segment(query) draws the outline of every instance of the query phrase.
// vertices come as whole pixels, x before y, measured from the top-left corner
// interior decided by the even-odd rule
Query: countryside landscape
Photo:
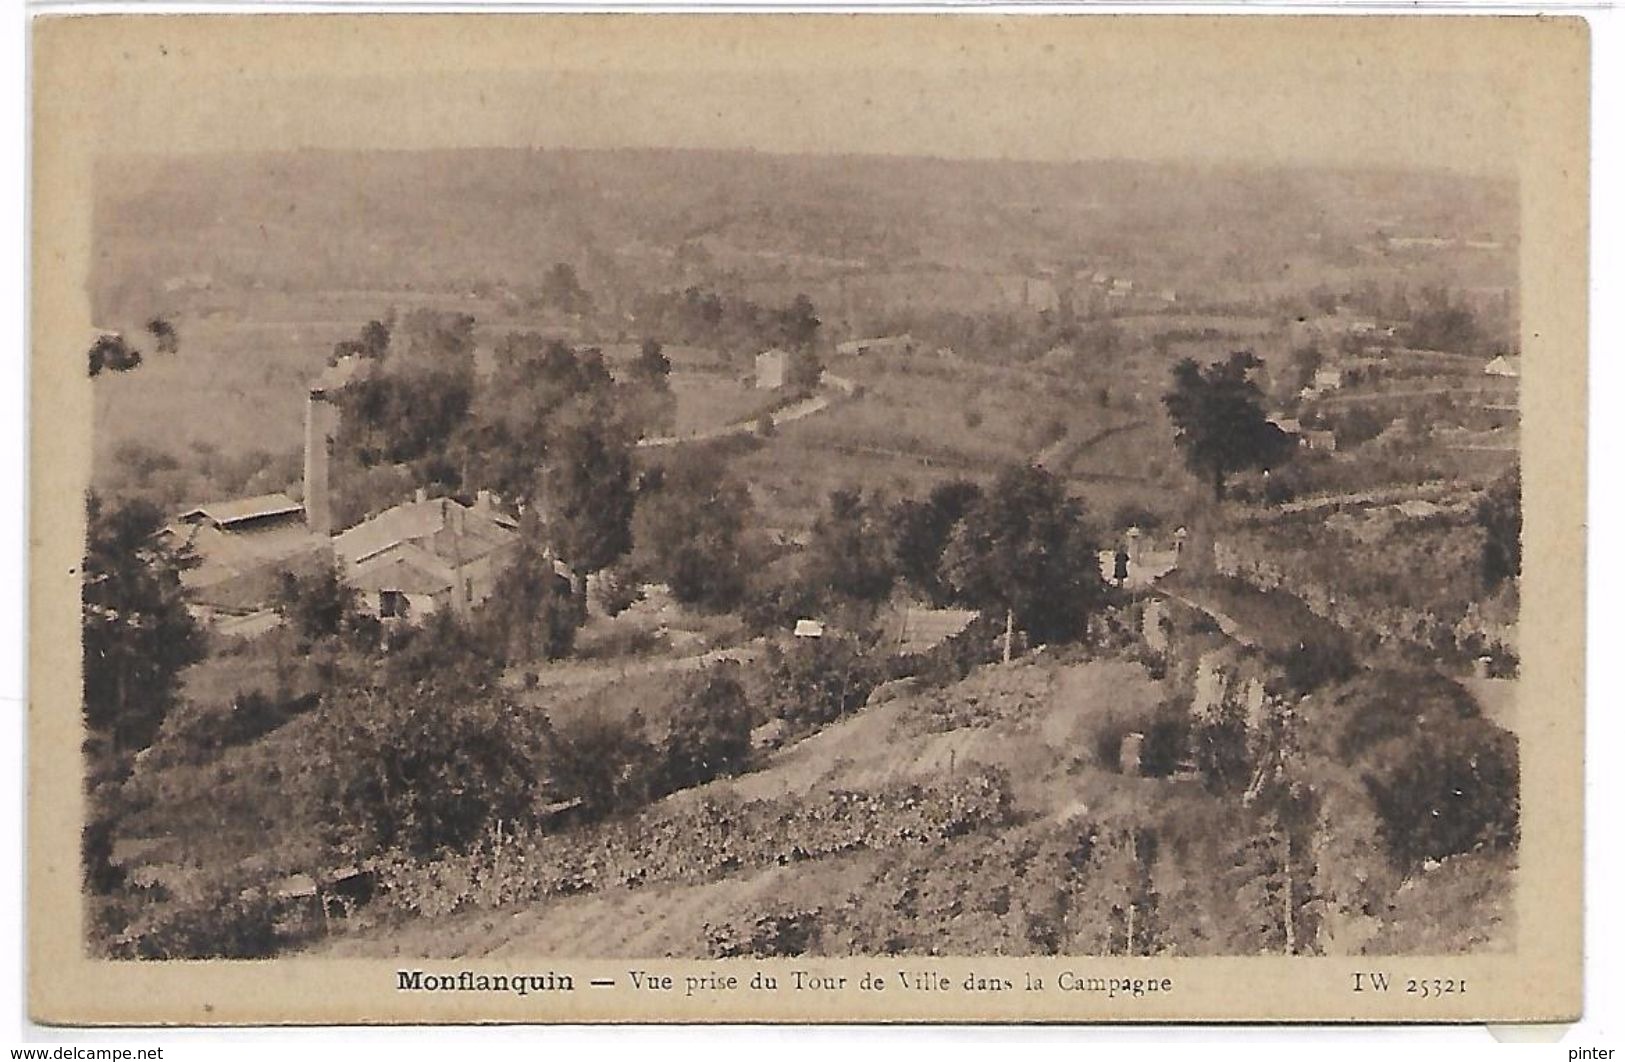
[[[536,956],[728,958],[873,955],[1447,955],[1510,950],[1520,822],[1518,643],[1520,548],[1518,189],[1513,181],[1448,172],[1131,161],[1037,162],[684,150],[290,151],[106,158],[97,178],[87,354],[97,400],[84,591],[86,948],[111,959]]]

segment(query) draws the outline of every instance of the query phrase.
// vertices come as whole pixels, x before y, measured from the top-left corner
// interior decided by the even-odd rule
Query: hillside
[[[1259,284],[1302,266],[1306,258],[1346,258],[1343,269],[1359,271],[1357,246],[1379,231],[1500,240],[1504,250],[1436,256],[1459,274],[1467,263],[1485,284],[1504,283],[1513,261],[1517,206],[1510,186],[1439,174],[1374,175],[1324,171],[1251,171],[1131,162],[1052,164],[909,158],[782,156],[699,151],[468,150],[354,153],[323,151],[107,161],[98,183],[96,292],[101,310],[196,288],[248,291],[465,291],[477,285],[530,285],[555,261],[576,262],[590,288],[658,287],[735,277],[760,298],[774,288],[889,270],[986,273],[1083,262],[1147,274],[1148,284],[1186,286],[1205,278]]]
[[[1121,953],[1142,948],[1191,955],[1268,952],[1281,947],[1272,914],[1239,889],[1264,888],[1252,877],[1257,816],[1232,798],[1217,798],[1192,777],[1127,777],[1100,751],[1104,740],[1151,721],[1169,687],[1126,660],[1066,662],[1041,657],[981,669],[959,684],[887,698],[772,757],[753,773],[674,795],[646,812],[598,856],[579,849],[581,893],[521,899],[526,853],[496,854],[486,871],[497,876],[465,893],[456,869],[414,878],[413,916],[364,919],[311,947],[317,955],[473,957],[547,954],[557,956]],[[1361,917],[1326,911],[1323,947],[1390,952],[1424,911],[1449,910],[1471,894],[1475,914],[1431,930],[1440,949],[1504,947],[1510,921],[1509,871],[1501,857],[1477,854],[1450,860],[1448,872],[1407,879],[1382,910]],[[989,783],[1003,789],[1001,809],[983,803]],[[1123,922],[1126,903],[1148,920],[1136,929]]]

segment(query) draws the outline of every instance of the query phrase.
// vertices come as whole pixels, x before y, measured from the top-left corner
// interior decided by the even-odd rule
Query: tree
[[[764,697],[768,715],[782,719],[792,728],[805,731],[821,727],[860,708],[883,676],[872,662],[864,657],[854,639],[827,632],[823,637],[797,639],[785,650],[771,644],[764,668]]]
[[[482,678],[453,665],[411,682],[398,675],[385,681],[347,684],[328,690],[300,751],[303,768],[294,785],[307,815],[326,825],[342,844],[358,852],[397,848],[418,856],[469,846],[497,821],[526,822],[539,803],[543,756],[541,735],[527,721],[535,716],[520,710]]]
[[[668,378],[671,371],[671,361],[664,355],[662,343],[652,338],[646,338],[642,343],[639,356],[633,363],[633,371],[636,378],[646,382],[661,384],[669,387]]]
[[[1385,846],[1394,865],[1411,869],[1428,859],[1439,859],[1481,848],[1509,848],[1518,838],[1519,800],[1518,740],[1514,735],[1479,718],[1451,720],[1421,733],[1395,751],[1396,760],[1373,769],[1364,779],[1380,821]]]
[[[571,314],[587,313],[591,305],[591,297],[581,285],[573,266],[568,263],[560,262],[552,266],[544,277],[541,288],[542,301],[547,306]]]
[[[671,464],[646,477],[637,499],[636,534],[641,552],[647,552],[652,573],[668,584],[676,601],[718,612],[736,606],[745,589],[747,564],[743,540],[752,506],[746,485],[729,475],[723,463],[712,455],[704,454]]]
[[[1078,636],[1103,592],[1096,560],[1097,552],[1080,505],[1068,496],[1061,482],[1048,472],[1033,466],[1014,466],[1002,471],[986,494],[972,506],[958,526],[944,552],[943,571],[958,598],[977,607],[1005,613],[1011,624],[1046,642]]]
[[[774,316],[782,343],[791,351],[807,350],[814,344],[821,324],[811,299],[805,293],[796,295],[793,301]]]
[[[477,403],[464,441],[477,468],[472,477],[521,507],[539,510],[544,541],[580,575],[598,571],[628,552],[634,497],[631,457],[635,429],[627,421],[626,408],[599,350],[579,351],[535,333],[514,333],[496,347],[496,373]]]
[[[475,338],[474,334],[475,320],[471,315],[423,308],[408,313],[387,342],[391,372],[449,374],[463,381],[471,380],[474,367]],[[376,344],[381,339],[372,322],[363,332],[363,344]]]
[[[660,746],[663,764],[661,789],[666,793],[702,784],[716,778],[740,773],[749,763],[752,714],[738,676],[737,663],[719,663],[685,685],[671,711],[665,736]]]
[[[84,566],[82,611],[85,697],[84,709],[89,727],[108,734],[116,750],[139,749],[149,744],[177,696],[181,671],[204,656],[204,635],[186,608],[180,574],[196,562],[186,551],[169,547],[159,535],[163,520],[155,506],[134,500],[106,510],[93,492],[87,505],[89,530]]]
[[[941,606],[951,603],[952,591],[941,570],[943,554],[957,526],[981,498],[981,489],[974,481],[954,479],[936,485],[925,499],[903,499],[892,506],[888,519],[893,562],[898,576],[911,588],[932,603]]]
[[[336,566],[328,565],[306,576],[290,571],[283,571],[275,600],[275,607],[304,639],[313,642],[336,637],[347,628],[358,609],[358,593],[344,581]]]
[[[527,528],[511,562],[495,586],[493,594],[479,607],[477,623],[489,647],[501,659],[509,664],[563,658],[572,650],[577,632],[585,619],[584,608],[573,593],[569,579],[560,574],[532,528]]]
[[[1515,580],[1521,575],[1521,476],[1519,467],[1515,466],[1495,481],[1480,499],[1477,508],[1477,520],[1485,535],[1481,564],[1484,583],[1492,591],[1508,580]]]
[[[787,388],[794,392],[805,393],[814,391],[819,385],[823,377],[824,367],[821,360],[812,349],[808,347],[795,350],[791,354],[787,363],[785,381]]]
[[[1294,450],[1292,438],[1265,417],[1262,392],[1251,376],[1263,363],[1250,352],[1235,352],[1225,360],[1203,367],[1191,358],[1182,359],[1173,369],[1173,385],[1162,399],[1176,430],[1175,441],[1192,473],[1212,485],[1215,500],[1222,500],[1227,476],[1247,469],[1268,469],[1289,459]]]
[[[631,548],[631,522],[635,500],[631,459],[632,441],[623,423],[608,405],[591,399],[569,404],[555,415],[550,426],[542,512],[548,538],[558,553],[579,575],[595,572],[613,563]]]
[[[1392,424],[1392,418],[1361,404],[1355,404],[1331,423],[1336,437],[1337,447],[1340,451],[1352,449],[1376,438]]]
[[[896,576],[887,539],[886,509],[875,499],[864,497],[860,490],[842,489],[830,493],[826,510],[815,521],[802,566],[803,579],[811,590],[831,603],[850,602],[871,604],[881,601],[890,593]]]
[[[641,714],[635,711],[627,718],[614,718],[598,713],[579,713],[545,730],[547,757],[547,782],[550,795],[560,800],[580,800],[583,816],[592,820],[645,804],[656,781],[658,752],[644,736],[645,725]]]
[[[638,357],[632,363],[628,382],[621,388],[625,393],[624,404],[627,408],[626,419],[637,428],[639,435],[646,435],[658,431],[669,431],[675,425],[676,401],[669,380],[671,364],[658,340],[645,339]]]
[[[1450,290],[1442,288],[1426,288],[1422,293],[1423,306],[1413,315],[1407,333],[1407,341],[1410,346],[1421,349],[1469,353],[1477,352],[1485,336],[1470,305],[1453,300]]]

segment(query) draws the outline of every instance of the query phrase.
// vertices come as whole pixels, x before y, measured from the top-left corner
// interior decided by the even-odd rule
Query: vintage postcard
[[[1589,35],[1581,19],[962,15],[309,15],[47,17],[33,23],[30,993],[35,1020],[54,1023],[1113,1021],[1559,1021],[1580,1015]]]

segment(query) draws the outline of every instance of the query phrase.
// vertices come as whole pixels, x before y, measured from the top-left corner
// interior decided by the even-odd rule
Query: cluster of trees
[[[647,333],[666,335],[685,343],[741,353],[751,353],[777,345],[791,351],[810,349],[816,344],[822,323],[810,298],[802,293],[782,307],[767,307],[742,296],[730,296],[692,286],[682,291],[665,291],[644,296],[634,307],[633,316],[638,328]]]
[[[1406,344],[1412,348],[1462,353],[1479,353],[1485,351],[1485,343],[1489,340],[1474,308],[1445,288],[1429,287],[1421,292],[1420,305],[1415,307],[1404,333]]]
[[[364,468],[380,464],[413,464],[429,482],[444,482],[455,477],[455,470],[445,466],[450,444],[467,416],[475,391],[473,317],[419,309],[407,315],[393,330],[377,321],[368,323],[359,340],[340,342],[339,348],[378,361],[383,369],[352,382],[339,393],[342,411],[340,440],[344,450],[354,455]]]
[[[676,601],[714,613],[734,609],[744,597],[751,568],[751,550],[746,536],[753,504],[745,484],[730,474],[722,460],[714,453],[703,450],[646,470],[639,485],[634,525],[637,548],[633,563],[656,580],[666,583]]]
[[[924,498],[894,500],[854,490],[836,491],[815,523],[809,543],[781,584],[761,586],[753,603],[758,622],[784,623],[798,615],[826,614],[861,628],[863,617],[900,587],[939,606],[957,605],[993,613],[1038,641],[1063,641],[1078,636],[1105,594],[1098,570],[1095,533],[1082,506],[1050,472],[1031,466],[1010,466],[985,487],[964,479],[941,483]]]
[[[402,480],[450,494],[489,489],[517,510],[536,516],[526,531],[534,551],[564,558],[579,577],[605,568],[629,551],[635,486],[631,451],[638,437],[670,424],[676,408],[669,381],[670,363],[658,341],[647,341],[623,380],[615,379],[597,348],[577,348],[534,332],[510,333],[496,344],[492,376],[482,384],[475,377],[473,318],[418,310],[394,326],[372,321],[354,343],[356,353],[381,361],[381,370],[350,383],[342,393],[340,448],[346,467],[334,476],[341,485],[341,513],[350,517],[400,497]]]

